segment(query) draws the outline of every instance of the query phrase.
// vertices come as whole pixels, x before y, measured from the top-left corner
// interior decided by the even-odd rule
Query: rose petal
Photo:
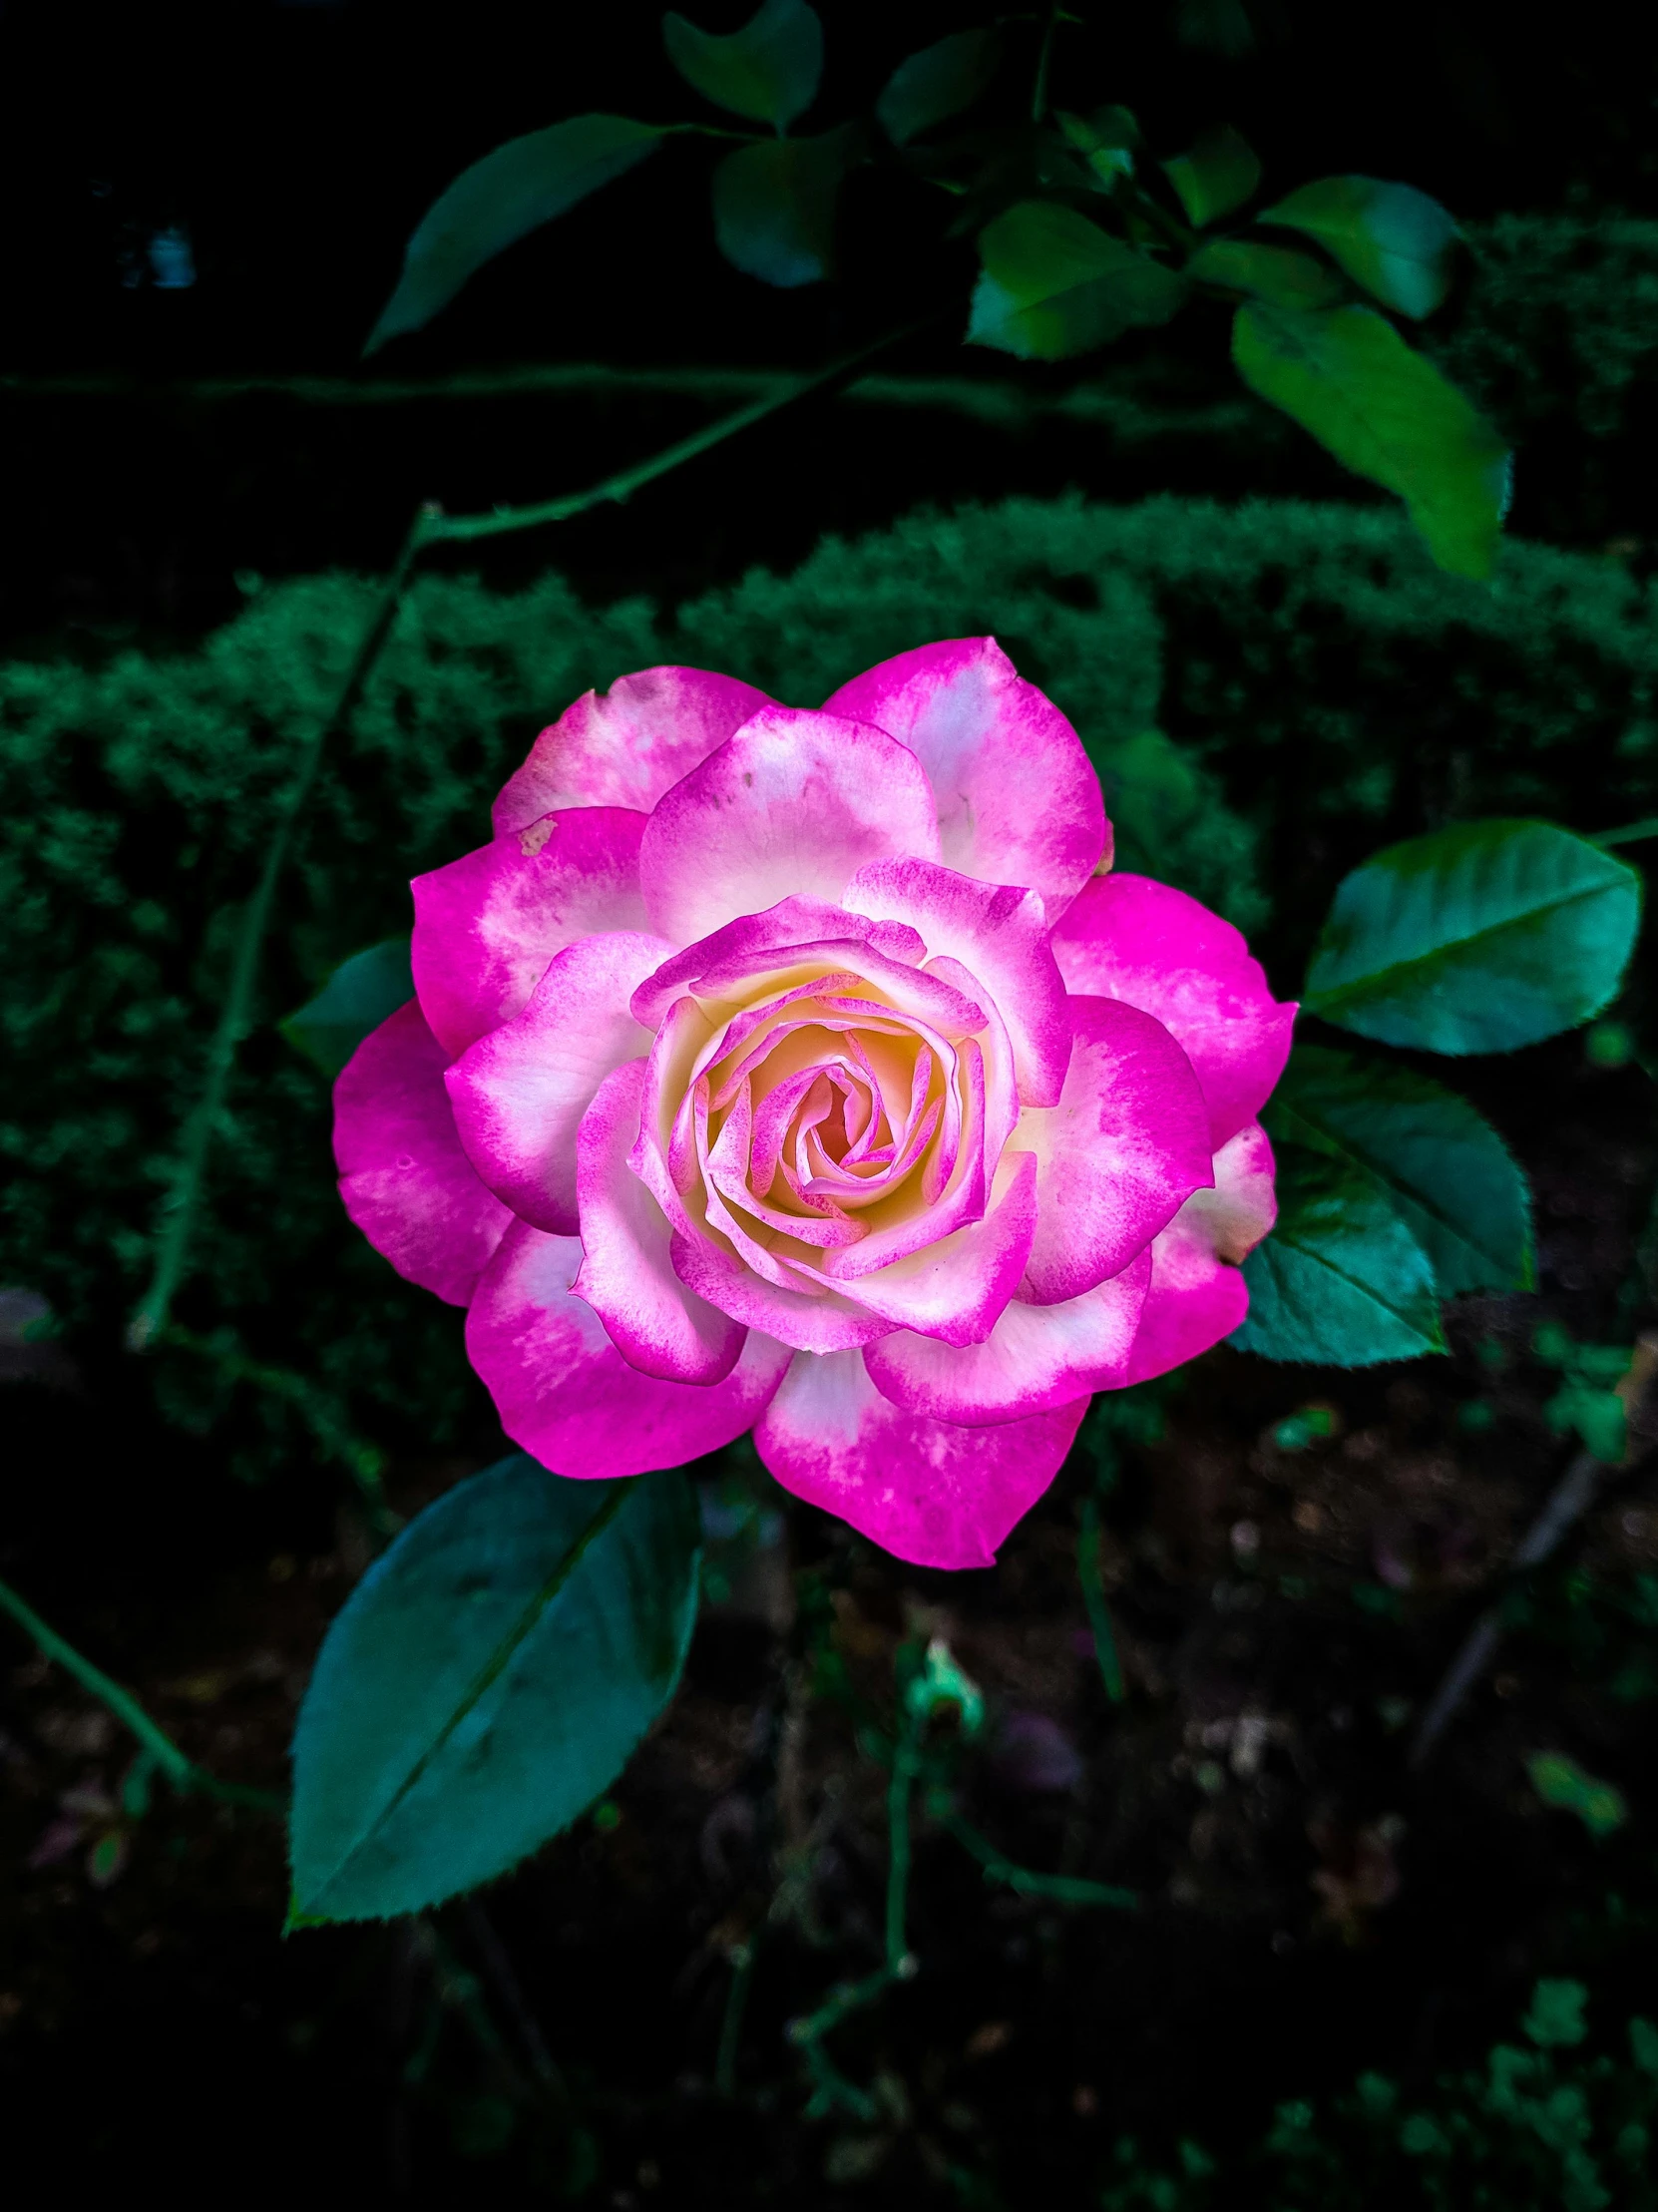
[[[631,1366],[661,1380],[705,1386],[725,1379],[741,1352],[745,1329],[686,1289],[673,1272],[669,1255],[670,1227],[657,1204],[626,1162],[637,1135],[645,1062],[624,1063],[603,1081],[581,1124],[578,1140],[578,1191],[583,1260],[573,1290],[599,1313],[611,1338]]]
[[[752,1329],[759,1329],[796,1350],[830,1353],[860,1347],[879,1340],[897,1325],[836,1292],[788,1288],[764,1278],[733,1253],[724,1239],[703,1228],[693,1235],[674,1232],[671,1249],[672,1267],[690,1291]]]
[[[883,732],[839,716],[767,706],[659,800],[641,846],[641,878],[652,925],[680,947],[743,915],[755,914],[794,894],[836,901],[849,878],[872,859],[908,854],[937,858],[938,835],[931,790],[915,754]]]
[[[723,1381],[704,1387],[646,1377],[622,1359],[594,1308],[571,1292],[583,1252],[578,1238],[550,1236],[521,1221],[512,1223],[479,1286],[466,1322],[467,1355],[490,1391],[508,1437],[556,1473],[572,1477],[604,1479],[677,1466],[724,1446],[749,1429],[778,1386],[792,1354],[757,1331],[750,1331],[736,1364]]]
[[[1073,1298],[1117,1273],[1170,1221],[1192,1191],[1211,1183],[1207,1112],[1191,1064],[1166,1030],[1149,1016],[1110,999],[1071,997],[1076,1042],[1058,1106],[1022,1114],[1016,1140],[1039,1157],[1037,1224],[1028,1274],[1028,1295],[1042,1305]]]
[[[652,1041],[629,1013],[629,999],[639,980],[661,962],[663,940],[636,933],[610,933],[581,940],[556,956],[523,1012],[473,1045],[448,1071],[446,1082],[462,1143],[482,1179],[521,1217],[554,1234],[572,1234],[578,1226],[577,1135],[581,1120],[604,1078],[616,1067],[646,1052]]]
[[[838,1517],[897,1556],[923,1566],[957,1568],[993,1565],[996,1548],[1047,1487],[1064,1459],[1088,1402],[1085,1397],[1052,1412],[992,1427],[963,1427],[904,1412],[874,1388],[861,1353],[846,1351],[826,1356],[798,1353],[755,1430],[755,1447],[768,1470],[788,1491]]]
[[[654,1030],[670,1005],[706,974],[742,962],[741,973],[757,973],[771,964],[764,957],[786,947],[852,937],[871,942],[891,958],[919,966],[926,949],[917,933],[890,925],[873,924],[838,905],[817,899],[789,896],[760,913],[740,917],[678,952],[638,988],[632,1006],[637,1020]]]
[[[1071,1052],[1071,1025],[1064,985],[1048,943],[1049,930],[1041,898],[1030,890],[988,884],[929,862],[905,859],[876,861],[858,872],[844,894],[848,908],[876,919],[910,925],[924,941],[931,966],[937,955],[953,959],[995,1005],[1009,1031],[1021,1101],[1032,1106],[1056,1105]]]
[[[953,1346],[978,1344],[991,1334],[1027,1269],[1037,1216],[1037,1164],[1031,1152],[1004,1153],[984,1218],[932,1238],[911,1253],[875,1271],[855,1271],[841,1262],[859,1260],[869,1244],[825,1255],[824,1273],[853,1300],[899,1326]],[[933,1215],[918,1217],[931,1226]]]
[[[667,665],[621,677],[607,694],[589,690],[538,736],[525,763],[505,785],[494,806],[494,824],[498,835],[521,831],[556,809],[596,806],[625,808],[648,814],[665,792],[731,736],[752,714],[770,703],[765,694],[733,678],[703,670]]]
[[[412,882],[415,916],[411,953],[416,988],[425,1018],[452,1058],[523,1009],[554,955],[579,939],[602,932],[644,931],[646,919],[638,881],[638,850],[646,816],[617,808],[590,807],[553,814]]]
[[[361,1044],[334,1084],[334,1148],[343,1202],[352,1221],[399,1273],[451,1303],[465,1306],[513,1216],[479,1179],[461,1145],[443,1080],[447,1058],[413,1000],[382,1023]]]
[[[1297,1006],[1274,1001],[1261,968],[1237,930],[1184,893],[1143,877],[1115,874],[1090,881],[1062,918],[1053,935],[1054,955],[1070,992],[1123,1001],[1157,1018],[1181,1044],[1197,1074],[1209,1108],[1211,1148],[1217,1150],[1263,1107],[1286,1064]]]
[[[942,860],[950,868],[991,883],[1032,888],[1041,894],[1053,919],[1089,878],[1105,848],[1107,829],[1098,779],[1072,726],[1039,690],[1023,680],[993,638],[940,643],[898,655],[845,685],[826,702],[825,711],[874,724],[912,748],[929,774],[937,804]]]
[[[1009,1301],[985,1342],[962,1347],[906,1330],[884,1338],[865,1353],[868,1372],[882,1394],[907,1411],[958,1424],[1000,1424],[1058,1409],[1095,1390],[1118,1388],[1128,1380],[1138,1325],[1152,1274],[1152,1247],[1130,1262],[1125,1270],[1077,1298],[1050,1305]]]
[[[1160,1375],[1209,1349],[1241,1324],[1248,1310],[1247,1288],[1238,1264],[1271,1228],[1276,1217],[1273,1154],[1261,1126],[1252,1123],[1236,1133],[1214,1157],[1214,1189],[1196,1192],[1151,1246],[1152,1277],[1125,1381],[1132,1384]]]

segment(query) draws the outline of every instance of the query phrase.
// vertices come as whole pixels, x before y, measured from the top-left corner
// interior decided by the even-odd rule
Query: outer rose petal
[[[622,1357],[593,1308],[570,1292],[583,1252],[576,1237],[554,1237],[515,1221],[486,1271],[467,1317],[467,1356],[490,1391],[508,1436],[556,1473],[580,1479],[620,1477],[682,1464],[730,1442],[750,1428],[778,1386],[792,1354],[757,1331],[749,1334],[736,1365],[724,1380],[707,1388],[644,1377]]]
[[[746,1329],[684,1287],[672,1270],[669,1253],[672,1230],[654,1199],[626,1162],[637,1135],[645,1065],[641,1059],[617,1068],[600,1087],[582,1122],[578,1139],[578,1192],[583,1261],[573,1290],[595,1308],[623,1357],[643,1374],[678,1383],[708,1385],[725,1379],[740,1354]]]
[[[1152,1278],[1124,1382],[1136,1383],[1161,1374],[1207,1350],[1242,1323],[1248,1308],[1247,1288],[1237,1263],[1268,1233],[1276,1217],[1273,1155],[1265,1132],[1253,1122],[1233,1136],[1214,1158],[1215,1187],[1195,1194],[1151,1246]]]
[[[523,1009],[554,955],[579,939],[602,932],[643,931],[646,917],[638,882],[638,852],[645,814],[593,806],[548,815],[523,832],[506,836],[412,882],[415,916],[411,953],[417,994],[432,1031],[452,1057]]]
[[[1055,957],[1070,992],[1121,1000],[1156,1017],[1181,1044],[1197,1073],[1209,1108],[1211,1147],[1217,1150],[1261,1109],[1288,1060],[1296,1004],[1274,1002],[1263,972],[1236,929],[1184,893],[1141,876],[1114,874],[1088,883],[1052,934]]]
[[[1107,826],[1097,777],[1069,721],[1033,685],[1023,680],[993,638],[940,643],[899,655],[842,687],[826,702],[825,711],[873,723],[908,745],[923,762],[936,796],[943,860],[948,867],[989,882],[1031,887],[1042,894],[1051,920],[1087,881],[1106,847]]]
[[[755,712],[770,703],[765,694],[736,678],[668,664],[623,676],[606,693],[588,691],[537,738],[526,761],[502,789],[493,809],[497,834],[521,831],[555,809],[597,806],[627,808],[648,814],[662,794],[723,743]]]
[[[985,1343],[960,1348],[904,1330],[870,1347],[865,1356],[867,1371],[881,1393],[906,1411],[961,1425],[1002,1424],[1070,1405],[1080,1395],[1120,1387],[1128,1380],[1138,1325],[1152,1271],[1152,1251],[1148,1249],[1119,1274],[1075,1299],[1047,1306],[1011,1301]]]
[[[1054,1411],[993,1427],[967,1428],[903,1412],[874,1387],[861,1354],[851,1350],[826,1356],[799,1353],[756,1428],[754,1443],[765,1466],[793,1494],[835,1515],[894,1554],[919,1565],[946,1568],[990,1566],[997,1547],[1048,1486],[1063,1460],[1088,1403],[1085,1397]]]
[[[443,1082],[447,1058],[413,1000],[386,1020],[361,1043],[334,1085],[334,1146],[344,1204],[352,1221],[401,1274],[453,1304],[465,1306],[513,1216],[476,1175],[461,1145]]]
[[[1075,1027],[1074,1051],[1058,1106],[1022,1114],[1016,1141],[1036,1153],[1041,1164],[1037,1187],[1038,1220],[1028,1272],[1029,1296],[1041,1305],[1074,1298],[1119,1272],[1168,1223],[1191,1193],[1212,1180],[1204,1101],[1188,1060],[1169,1034],[1151,1017],[1109,999],[1073,997],[1069,1002]]]
[[[1049,927],[1039,895],[1016,887],[990,885],[921,860],[883,860],[862,868],[847,887],[845,901],[855,913],[912,926],[922,936],[928,956],[946,956],[961,964],[995,1004],[1009,1030],[1021,1099],[1029,1106],[1056,1105],[1070,1057],[1072,1037],[1065,987],[1048,944]]]
[[[835,715],[768,706],[661,798],[652,815],[641,846],[641,878],[652,926],[682,946],[739,917],[759,913],[792,894],[837,901],[849,877],[871,860],[889,856],[938,857],[938,829],[931,790],[915,754],[881,731]]]
[[[631,992],[668,951],[661,940],[633,932],[585,938],[556,956],[523,1012],[473,1045],[448,1071],[446,1082],[462,1143],[482,1178],[518,1215],[553,1234],[573,1234],[578,1227],[577,1138],[580,1123],[602,1081],[614,1068],[647,1050],[651,1041],[628,1012]]]

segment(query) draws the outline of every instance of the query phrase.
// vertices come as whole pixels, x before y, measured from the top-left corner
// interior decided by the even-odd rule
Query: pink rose
[[[1238,1263],[1274,1221],[1272,1152],[1255,1118],[1287,1059],[1294,1008],[1275,1003],[1237,931],[1183,894],[1143,878],[1095,874],[1109,845],[1099,786],[1072,727],[988,639],[905,653],[846,685],[818,712],[785,708],[731,677],[666,666],[582,697],[541,737],[496,802],[494,842],[414,882],[417,997],[365,1041],[336,1085],[336,1153],[350,1216],[401,1273],[468,1310],[467,1349],[514,1441],[562,1476],[611,1477],[685,1463],[751,1430],[777,1481],[911,1561],[942,1567],[982,1566],[1058,1470],[1091,1394],[1163,1373],[1231,1332],[1248,1306]]]

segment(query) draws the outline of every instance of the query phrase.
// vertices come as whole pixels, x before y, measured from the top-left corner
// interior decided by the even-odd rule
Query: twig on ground
[[[1651,1449],[1648,1441],[1632,1439],[1616,1468],[1586,1451],[1576,1454],[1517,1548],[1509,1568],[1510,1582],[1546,1561],[1574,1526],[1591,1510],[1607,1475],[1629,1469]],[[1427,1708],[1413,1741],[1409,1762],[1413,1768],[1423,1765],[1495,1655],[1503,1634],[1500,1603],[1486,1607],[1469,1631]],[[1658,1375],[1658,1333],[1645,1333],[1637,1340],[1627,1373],[1616,1389],[1624,1403],[1628,1426],[1632,1431]]]

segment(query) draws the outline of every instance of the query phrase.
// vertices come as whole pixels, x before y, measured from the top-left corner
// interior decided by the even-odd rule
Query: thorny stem
[[[432,503],[418,509],[332,708],[309,738],[266,848],[263,867],[239,928],[226,1000],[210,1044],[203,1093],[186,1123],[177,1167],[161,1204],[162,1225],[151,1282],[129,1326],[129,1344],[134,1351],[147,1349],[170,1320],[172,1302],[187,1271],[211,1142],[221,1120],[239,1046],[249,1032],[262,947],[274,912],[276,890],[330,739],[345,727],[389,638],[411,570],[426,547],[440,543],[463,543],[573,519],[604,504],[624,502],[632,493],[796,401],[851,377],[864,362],[925,328],[934,316],[903,325],[830,364],[738,409],[633,468],[614,474],[585,492],[529,506],[498,509],[490,515],[447,517]]]
[[[1100,1570],[1101,1530],[1098,1504],[1091,1495],[1083,1501],[1078,1547],[1078,1575],[1106,1695],[1113,1704],[1124,1703],[1127,1693]]]
[[[220,1780],[191,1760],[146,1712],[138,1700],[84,1656],[44,1620],[5,1582],[0,1580],[0,1606],[14,1618],[46,1657],[61,1665],[135,1736],[152,1762],[181,1793],[195,1790],[224,1803],[275,1812],[285,1810],[285,1800],[273,1793]]]

